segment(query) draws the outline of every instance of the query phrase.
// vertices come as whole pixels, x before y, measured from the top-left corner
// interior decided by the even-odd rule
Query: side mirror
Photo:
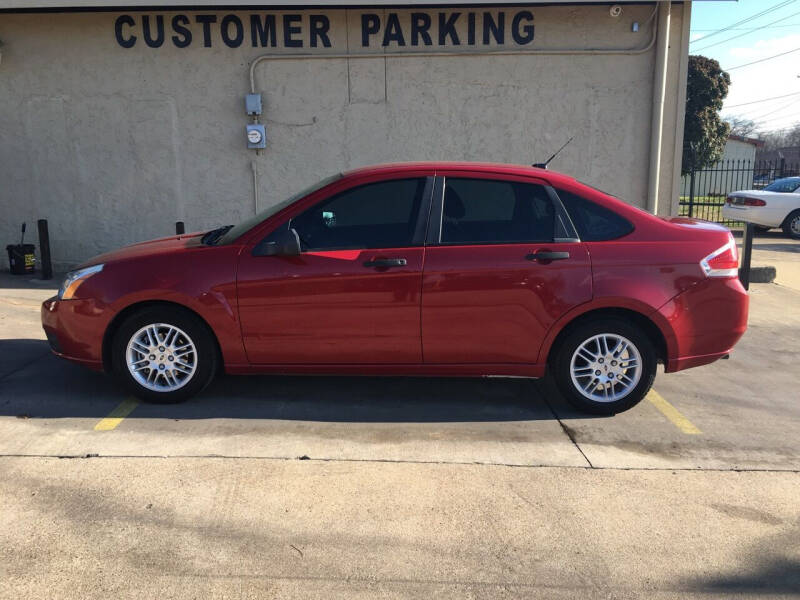
[[[253,256],[295,256],[301,253],[300,239],[295,229],[291,228],[282,231],[271,237],[273,239],[261,241],[254,249]]]

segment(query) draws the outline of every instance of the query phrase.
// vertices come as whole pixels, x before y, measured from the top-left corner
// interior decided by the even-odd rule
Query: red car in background
[[[746,329],[748,297],[737,277],[738,260],[732,234],[724,227],[689,219],[656,217],[561,174],[532,167],[465,163],[414,163],[363,168],[331,177],[239,225],[140,243],[96,257],[69,274],[57,296],[42,304],[42,323],[54,353],[89,367],[114,373],[137,397],[154,402],[179,402],[201,391],[217,373],[318,373],[333,374],[542,377],[549,372],[566,398],[581,409],[602,414],[614,414],[638,403],[651,387],[659,361],[668,373],[705,364],[726,356]]]

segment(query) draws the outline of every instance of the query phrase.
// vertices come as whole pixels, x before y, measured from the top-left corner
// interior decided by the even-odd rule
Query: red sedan
[[[566,398],[581,409],[602,414],[614,414],[639,403],[653,383],[658,361],[670,372],[710,363],[727,355],[746,329],[748,297],[738,279],[736,245],[725,227],[683,218],[662,219],[553,171],[520,166],[462,163],[417,163],[364,168],[331,177],[236,226],[144,242],[98,256],[68,275],[58,295],[42,304],[42,323],[54,353],[94,369],[113,372],[137,397],[154,402],[179,402],[203,390],[217,373],[318,373],[333,374],[542,377],[549,372]]]

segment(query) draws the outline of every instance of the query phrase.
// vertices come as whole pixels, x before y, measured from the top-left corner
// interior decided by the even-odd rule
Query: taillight
[[[738,257],[736,244],[731,236],[727,243],[704,258],[700,262],[700,266],[707,277],[734,277],[738,276]]]
[[[726,203],[739,206],[746,206],[761,207],[766,206],[766,202],[762,199],[758,198],[752,198],[737,196],[728,196],[726,199]]]

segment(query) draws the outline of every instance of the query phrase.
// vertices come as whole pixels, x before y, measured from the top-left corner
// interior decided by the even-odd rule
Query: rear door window
[[[546,242],[554,240],[555,212],[553,204],[545,188],[541,185],[498,180],[446,177],[445,182],[441,234],[441,244],[500,244],[505,243]]]
[[[632,232],[634,228],[630,222],[614,212],[576,194],[560,189],[555,190],[570,217],[582,241],[602,241],[620,238]]]

